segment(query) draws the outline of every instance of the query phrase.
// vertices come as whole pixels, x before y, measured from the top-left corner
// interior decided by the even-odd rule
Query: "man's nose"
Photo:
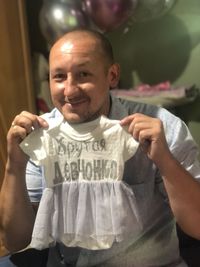
[[[72,77],[68,77],[68,78],[65,83],[64,94],[68,97],[75,95],[76,95],[79,90],[78,87],[77,81]]]

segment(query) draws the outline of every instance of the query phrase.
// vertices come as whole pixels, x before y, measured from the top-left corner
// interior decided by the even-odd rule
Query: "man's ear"
[[[116,88],[119,82],[120,76],[120,67],[118,63],[115,63],[111,65],[109,69],[109,75],[110,89],[112,89]]]

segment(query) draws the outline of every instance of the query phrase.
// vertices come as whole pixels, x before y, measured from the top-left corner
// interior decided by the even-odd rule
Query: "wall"
[[[107,34],[108,37],[113,44],[116,58],[120,63],[122,67],[122,72],[121,87],[128,88],[141,83],[148,83],[153,84],[167,80],[176,85],[196,84],[200,87],[200,76],[198,75],[200,51],[200,1],[196,0],[176,0],[172,9],[165,15],[159,18],[142,22],[133,22],[133,18],[116,30]],[[124,34],[124,29],[128,26],[128,32]]]
[[[200,88],[200,0],[176,0],[174,5],[170,11],[162,17],[157,19],[140,22],[134,22],[132,17],[127,23],[116,30],[107,34],[114,47],[114,52],[117,60],[121,65],[122,69],[122,73],[120,85],[121,88],[132,88],[140,83],[155,84],[168,80],[171,82],[174,87],[183,86],[195,85]],[[187,120],[188,124],[195,139],[200,147],[200,111],[199,107],[200,97],[192,103],[178,108],[177,112],[179,116]],[[124,33],[124,28],[128,28],[128,32]]]
[[[18,0],[16,1],[0,1],[0,34],[1,38],[0,47],[0,120],[0,134],[1,138],[0,149],[0,187],[3,179],[4,169],[6,158],[6,135],[12,121],[17,114],[24,110],[35,111],[34,95],[32,85],[32,80],[30,60],[29,49],[29,44],[27,38],[26,18],[24,10],[24,0]]]

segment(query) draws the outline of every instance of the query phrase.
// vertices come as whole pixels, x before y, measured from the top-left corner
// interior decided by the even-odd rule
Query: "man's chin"
[[[87,119],[86,117],[85,119],[85,117],[78,114],[72,113],[70,114],[63,114],[64,118],[68,123],[72,124],[76,124],[85,122]]]
[[[99,114],[96,113],[92,115],[93,114],[89,114],[85,115],[83,114],[79,115],[81,114],[77,114],[71,113],[73,114],[63,114],[64,118],[68,123],[72,124],[76,124],[80,123],[89,122],[94,120],[97,119],[98,116],[99,118]]]
[[[73,117],[75,116],[71,117],[72,116],[68,117],[70,116],[64,116],[65,120],[69,123],[72,124],[76,124],[84,122],[84,119],[79,117]]]

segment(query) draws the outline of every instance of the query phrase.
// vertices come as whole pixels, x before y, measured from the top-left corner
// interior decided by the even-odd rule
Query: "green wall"
[[[140,84],[145,83],[153,85],[165,81],[169,80],[174,87],[195,85],[200,89],[200,0],[176,0],[170,11],[163,16],[159,18],[142,22],[134,22],[134,17],[116,30],[106,34],[112,43],[114,48],[114,52],[116,59],[121,65],[122,69],[121,76],[120,87],[125,89],[132,88]],[[187,122],[193,136],[200,147],[200,96],[194,102],[177,108],[177,115]]]
[[[141,83],[156,84],[168,80],[174,85],[179,86],[195,84],[200,87],[199,63],[200,59],[200,0],[177,0],[171,10],[166,14],[160,18],[146,21],[144,22],[134,22],[134,17],[119,28],[114,31],[106,34],[114,46],[115,57],[121,65],[122,69],[122,73],[120,86],[123,88],[130,88]],[[128,30],[125,34],[124,32],[127,27]]]

